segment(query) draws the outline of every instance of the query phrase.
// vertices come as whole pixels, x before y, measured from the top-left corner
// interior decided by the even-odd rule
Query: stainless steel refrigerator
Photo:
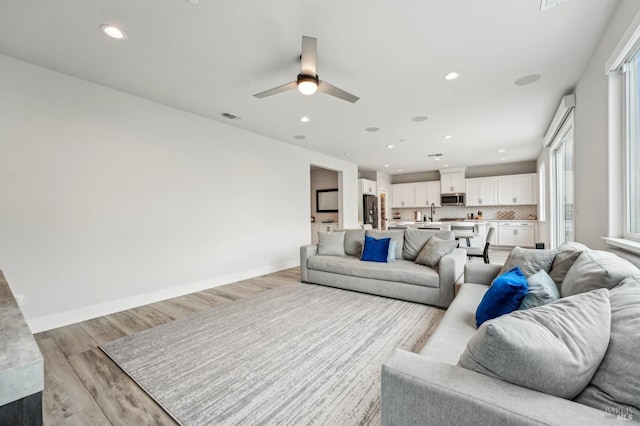
[[[364,224],[371,224],[374,229],[378,229],[378,206],[377,197],[373,195],[363,195],[363,204],[364,220]]]

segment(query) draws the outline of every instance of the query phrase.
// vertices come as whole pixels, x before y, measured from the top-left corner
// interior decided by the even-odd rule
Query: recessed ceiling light
[[[503,157],[499,159],[501,160],[499,161],[504,161],[507,159]]]
[[[99,27],[101,31],[110,37],[117,39],[124,39],[127,37],[124,31],[117,27],[112,25],[104,24]]]
[[[200,1],[201,0],[187,0],[188,2],[189,3],[193,5],[199,5]]]
[[[306,123],[310,121],[310,118],[306,116],[303,116],[300,120],[301,122]]]
[[[443,139],[450,139],[453,137],[450,135],[445,135],[444,134]]]
[[[365,129],[368,132],[375,132],[379,131],[379,128],[377,127],[369,127]]]
[[[384,167],[389,167],[389,164],[385,164]]]
[[[457,79],[460,75],[460,73],[458,72],[452,71],[443,76],[444,79],[447,80],[453,80]]]
[[[514,81],[514,84],[518,86],[523,86],[532,84],[540,80],[541,76],[542,75],[536,74],[532,74],[520,78]]]
[[[398,169],[398,172],[402,172],[404,170],[402,169]]]
[[[392,145],[387,145],[386,148],[388,149],[392,149],[396,146]]]
[[[501,149],[497,151],[500,153],[502,153],[506,151],[505,149]]]
[[[302,135],[296,135],[295,134],[294,139],[301,140],[307,139],[306,138],[306,136]]]
[[[447,167],[450,165],[446,164],[442,167]]]
[[[345,152],[344,155],[346,156],[350,156],[350,153],[349,152]]]
[[[411,120],[415,122],[422,122],[427,120],[429,118],[426,116],[416,116],[411,119]]]
[[[442,160],[441,159],[440,157],[437,157],[433,160],[438,161]]]

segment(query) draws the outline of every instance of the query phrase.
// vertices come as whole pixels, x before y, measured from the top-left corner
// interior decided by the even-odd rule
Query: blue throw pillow
[[[369,261],[386,263],[388,257],[390,241],[390,238],[386,238],[376,239],[369,236],[365,236],[364,246],[361,258],[362,261]]]
[[[387,262],[394,262],[396,259],[396,257],[397,241],[395,241],[391,240],[389,244],[387,260]]]
[[[526,295],[528,290],[527,280],[520,267],[516,267],[496,277],[491,286],[485,294],[476,311],[476,320],[477,328],[486,321],[511,312],[517,309]]]

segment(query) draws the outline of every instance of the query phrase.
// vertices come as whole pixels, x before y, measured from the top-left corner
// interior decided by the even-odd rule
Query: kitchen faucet
[[[430,221],[433,222],[434,220],[435,208],[435,204],[433,203],[431,203],[430,210]]]

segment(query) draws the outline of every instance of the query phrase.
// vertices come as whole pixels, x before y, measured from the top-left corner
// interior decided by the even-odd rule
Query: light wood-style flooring
[[[298,267],[147,305],[36,334],[36,338],[45,360],[45,389],[43,393],[43,420],[46,425],[176,425],[175,421],[161,408],[127,375],[99,349],[98,345],[223,304],[276,288],[301,284]],[[509,250],[491,249],[491,263],[503,264]],[[482,262],[481,258],[471,258],[470,262]]]

